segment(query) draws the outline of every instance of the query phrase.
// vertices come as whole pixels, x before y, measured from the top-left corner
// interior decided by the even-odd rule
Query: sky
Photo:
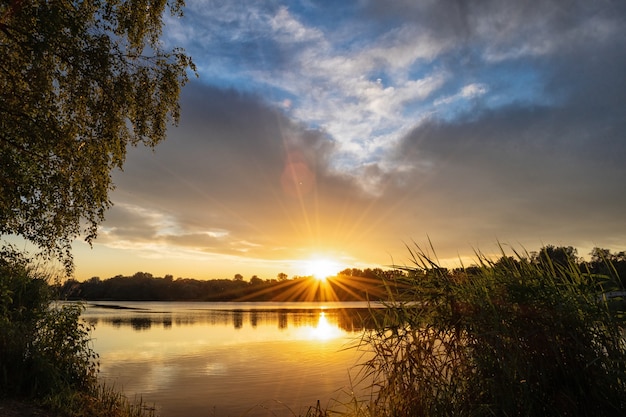
[[[338,269],[411,265],[410,249],[418,246],[445,265],[471,264],[477,252],[497,256],[501,248],[532,251],[549,244],[575,247],[583,257],[594,247],[626,251],[626,3],[622,1],[499,1],[311,1],[188,1],[182,18],[167,17],[163,37],[165,47],[183,46],[199,69],[180,94],[181,121],[155,149],[130,148],[123,171],[114,172],[113,208],[108,211],[92,249],[78,240],[73,247],[78,280],[139,272],[203,279],[259,276],[263,279],[310,274],[316,259],[323,259]]]

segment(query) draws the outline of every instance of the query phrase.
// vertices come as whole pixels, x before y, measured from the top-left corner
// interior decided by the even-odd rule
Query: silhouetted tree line
[[[349,301],[380,300],[386,297],[389,283],[394,282],[394,278],[404,275],[402,268],[387,270],[379,268],[370,269],[346,268],[323,284],[311,277],[295,277],[289,280],[284,272],[277,275],[277,279],[262,279],[255,275],[247,283],[241,274],[236,274],[233,279],[200,280],[189,278],[180,278],[174,279],[172,275],[157,278],[146,272],[138,272],[132,276],[117,276],[102,280],[97,276],[83,282],[68,280],[57,288],[61,298],[71,300],[167,301],[325,301],[332,300]],[[600,281],[614,283],[616,289],[626,288],[626,251],[614,253],[605,248],[593,248],[589,262],[577,256],[577,250],[570,246],[558,246],[548,245],[535,252],[530,252],[526,256],[502,257],[487,267],[497,268],[527,262],[551,265],[556,275],[569,268],[577,268],[583,273],[595,275]],[[471,274],[472,270],[484,266],[465,267],[462,272]],[[460,272],[461,268],[452,271]]]
[[[93,277],[83,282],[71,279],[57,287],[60,298],[70,300],[108,300],[131,301],[319,301],[338,300],[347,301],[378,300],[383,294],[383,285],[381,277],[389,274],[383,274],[379,277],[362,277],[352,276],[342,280],[340,275],[323,283],[309,276],[287,279],[284,274],[279,274],[279,279],[261,279],[255,275],[247,283],[239,273],[232,279],[223,279],[201,280],[189,278],[174,278],[170,274],[163,277],[154,277],[151,273],[139,272],[131,276],[117,276],[106,279]]]

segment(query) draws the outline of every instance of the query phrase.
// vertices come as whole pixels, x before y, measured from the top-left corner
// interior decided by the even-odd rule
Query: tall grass
[[[566,265],[554,264],[549,260],[529,261],[527,256],[503,257],[496,263],[479,254],[477,267],[453,271],[442,268],[422,251],[413,252],[413,265],[405,269],[406,275],[389,284],[390,302],[385,310],[373,312],[377,321],[376,330],[367,335],[363,343],[374,354],[364,367],[374,379],[377,392],[375,401],[369,405],[368,414],[378,416],[607,416],[626,415],[626,348],[622,320],[616,310],[598,295],[604,291],[597,278],[582,272],[574,262]]]
[[[131,401],[118,390],[113,387],[102,384],[96,384],[89,392],[79,391],[65,391],[59,394],[45,398],[43,405],[52,410],[56,411],[64,416],[71,417],[97,416],[98,417],[153,417],[157,414],[154,406],[144,403],[141,398]]]

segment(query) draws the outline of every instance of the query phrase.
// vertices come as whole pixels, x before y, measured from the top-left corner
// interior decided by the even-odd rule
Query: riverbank
[[[64,417],[61,413],[52,411],[38,404],[31,400],[8,399],[0,398],[0,416],[5,417]]]

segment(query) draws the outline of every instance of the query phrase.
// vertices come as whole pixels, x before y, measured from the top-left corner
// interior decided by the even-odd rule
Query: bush
[[[366,364],[378,390],[370,414],[381,416],[612,416],[626,414],[626,349],[621,320],[600,297],[597,280],[591,275],[582,273],[576,265],[555,265],[548,260],[531,262],[524,257],[506,258],[493,262],[480,255],[479,266],[452,272],[440,267],[421,251],[414,255],[415,267],[405,268],[407,274],[388,286],[392,300],[378,320],[377,327],[365,340],[374,355]]]
[[[88,328],[79,318],[83,308],[78,304],[57,304],[53,302],[46,276],[36,270],[25,256],[10,247],[4,247],[0,253],[0,390],[9,395],[44,396],[59,393],[68,390],[82,390],[87,391],[95,387],[97,374],[97,356],[91,348]]]

